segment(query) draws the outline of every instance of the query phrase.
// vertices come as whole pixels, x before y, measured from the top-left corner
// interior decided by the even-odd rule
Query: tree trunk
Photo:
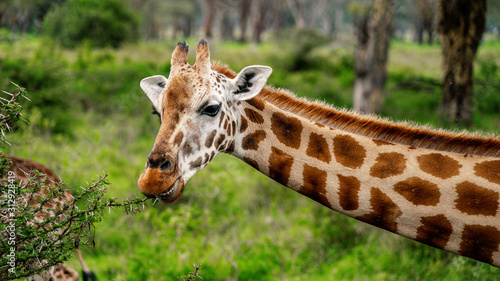
[[[427,29],[427,35],[428,33],[427,41],[429,45],[433,43],[434,39],[433,36],[434,38],[433,34],[434,34],[433,32],[434,30],[432,26],[431,27]]]
[[[254,18],[254,27],[253,38],[255,42],[260,43],[261,41],[261,36],[262,34],[265,29],[265,21],[269,3],[265,0],[257,0],[256,3],[257,7],[256,8],[256,14]]]
[[[203,26],[203,30],[206,38],[212,38],[213,34],[212,33],[212,27],[215,16],[215,0],[205,0],[205,10],[204,15],[205,17]]]
[[[414,25],[415,31],[414,37],[414,41],[420,45],[423,43],[423,39],[424,29],[420,18],[418,17],[420,16],[415,16]]]
[[[274,2],[273,0],[273,4],[272,11],[273,9],[272,22],[273,31],[275,34],[279,34],[279,33],[282,29],[284,25],[284,21],[286,10],[286,0],[275,0]]]
[[[191,36],[192,29],[192,25],[193,17],[190,15],[183,17],[182,25],[182,29],[184,38],[187,38]]]
[[[427,42],[432,43],[433,35],[434,22],[435,18],[436,5],[434,0],[413,0],[413,6],[414,12],[413,12],[415,28],[415,41],[422,45],[424,38],[424,33],[428,34]]]
[[[248,16],[250,13],[250,7],[251,1],[249,0],[241,0],[240,7],[240,27],[241,31],[239,41],[242,42],[246,42],[246,34],[247,30]]]
[[[233,32],[234,28],[234,22],[232,17],[233,11],[229,8],[231,7],[225,7],[223,11],[222,12],[221,31],[221,35],[223,40],[233,40],[234,38]]]
[[[473,99],[473,81],[472,77],[473,73],[473,63],[477,49],[482,37],[485,28],[486,12],[486,0],[476,0],[472,1],[466,0],[440,0],[438,7],[438,28],[439,36],[442,48],[443,60],[443,90],[440,107],[443,118],[448,121],[451,121],[463,126],[470,126],[472,123]]]
[[[287,0],[288,5],[293,16],[295,20],[296,26],[297,28],[301,29],[306,27],[304,13],[304,9],[307,7],[304,7],[304,0]]]
[[[144,4],[143,10],[145,11],[144,22],[143,24],[144,28],[144,40],[149,41],[147,40],[152,40],[160,38],[159,37],[159,29],[160,31],[158,20],[157,12],[158,6],[156,2],[148,1]]]
[[[386,66],[387,61],[389,44],[392,31],[394,12],[393,0],[376,0],[374,4],[371,19],[368,23],[369,16],[361,20],[358,25],[358,44],[355,69],[356,75],[353,98],[353,108],[361,112],[379,114],[381,110],[387,73]]]

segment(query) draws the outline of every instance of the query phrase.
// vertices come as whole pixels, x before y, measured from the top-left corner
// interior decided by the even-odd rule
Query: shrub
[[[119,203],[115,198],[106,197],[109,183],[105,175],[94,181],[85,188],[81,187],[78,194],[73,195],[73,201],[68,201],[64,204],[52,203],[56,199],[65,198],[65,192],[68,188],[66,183],[50,183],[49,178],[37,171],[28,171],[28,182],[21,182],[16,179],[15,173],[11,168],[11,160],[0,153],[0,225],[0,247],[2,251],[0,273],[0,280],[11,280],[31,276],[67,260],[73,251],[81,245],[89,245],[93,243],[92,232],[93,225],[102,219],[104,212],[115,207],[123,207],[127,213],[135,214],[148,198],[127,200]],[[22,120],[21,115],[22,106],[18,103],[20,99],[27,98],[25,89],[15,85],[19,90],[15,95],[4,91],[7,98],[0,97],[0,131],[2,135],[0,142],[6,142],[5,133],[15,126],[16,121]]]
[[[103,47],[110,46],[115,48],[119,47],[122,43],[129,41],[136,41],[138,38],[138,19],[126,6],[126,2],[119,0],[110,0],[106,1],[96,0],[70,0],[59,6],[54,6],[52,10],[46,16],[43,23],[43,31],[50,36],[60,42],[63,46],[72,48],[85,41],[89,41],[96,47]]]
[[[291,46],[291,56],[288,58],[289,64],[286,70],[293,72],[298,71],[316,68],[315,62],[310,58],[311,52],[316,48],[325,44],[328,42],[328,38],[316,30],[312,29],[303,29],[293,28],[285,31],[277,36],[279,40],[286,43],[286,45]]]

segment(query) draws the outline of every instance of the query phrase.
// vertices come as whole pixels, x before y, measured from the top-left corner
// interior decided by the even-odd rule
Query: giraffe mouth
[[[176,181],[174,183],[167,191],[160,194],[156,196],[162,203],[171,203],[177,200],[181,195],[183,191],[184,187],[184,182],[181,177],[178,177]]]

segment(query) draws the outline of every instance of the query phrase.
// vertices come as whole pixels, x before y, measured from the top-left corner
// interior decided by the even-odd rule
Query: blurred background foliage
[[[133,42],[138,40],[138,17],[120,0],[110,0],[106,1],[94,0],[69,0],[60,5],[54,6],[44,18],[42,27],[42,31],[59,42],[63,47],[73,47],[84,42],[90,43],[96,47],[103,47],[110,46],[116,48],[125,42]]]
[[[137,85],[142,78],[157,74],[169,74],[171,52],[178,41],[185,40],[193,47],[202,36],[209,39],[212,59],[228,64],[236,71],[253,64],[269,65],[274,69],[268,84],[289,89],[300,96],[321,100],[339,107],[351,108],[352,104],[356,44],[352,13],[371,1],[321,0],[254,1],[244,0],[190,0],[186,1],[152,0],[8,0],[0,2],[0,89],[13,91],[11,80],[31,92],[31,102],[25,102],[24,116],[30,123],[19,126],[9,139],[13,146],[1,145],[1,151],[45,163],[76,188],[106,170],[111,183],[109,193],[121,199],[140,197],[136,184],[159,127],[157,117],[150,115],[151,105]],[[495,280],[499,271],[494,267],[434,249],[377,229],[334,212],[271,181],[242,162],[227,155],[220,155],[189,182],[181,199],[174,204],[149,206],[136,217],[112,212],[96,225],[95,248],[87,249],[87,263],[102,280],[175,280],[193,269],[192,263],[201,264],[199,274],[207,280]],[[452,129],[460,128],[441,120],[439,110],[442,77],[441,50],[436,33],[419,35],[422,28],[416,1],[395,1],[395,20],[387,64],[387,80],[381,115],[397,120],[407,120]],[[500,131],[500,43],[499,38],[500,4],[493,0],[488,2],[486,29],[474,65],[474,111],[472,129],[498,135]],[[68,263],[78,268],[76,257]]]

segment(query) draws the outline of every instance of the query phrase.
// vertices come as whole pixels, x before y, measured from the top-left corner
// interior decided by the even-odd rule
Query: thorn
[[[15,83],[11,81],[10,82],[22,91],[26,90],[22,87],[21,87]]]
[[[13,97],[14,95],[8,92],[3,90],[2,92]]]

